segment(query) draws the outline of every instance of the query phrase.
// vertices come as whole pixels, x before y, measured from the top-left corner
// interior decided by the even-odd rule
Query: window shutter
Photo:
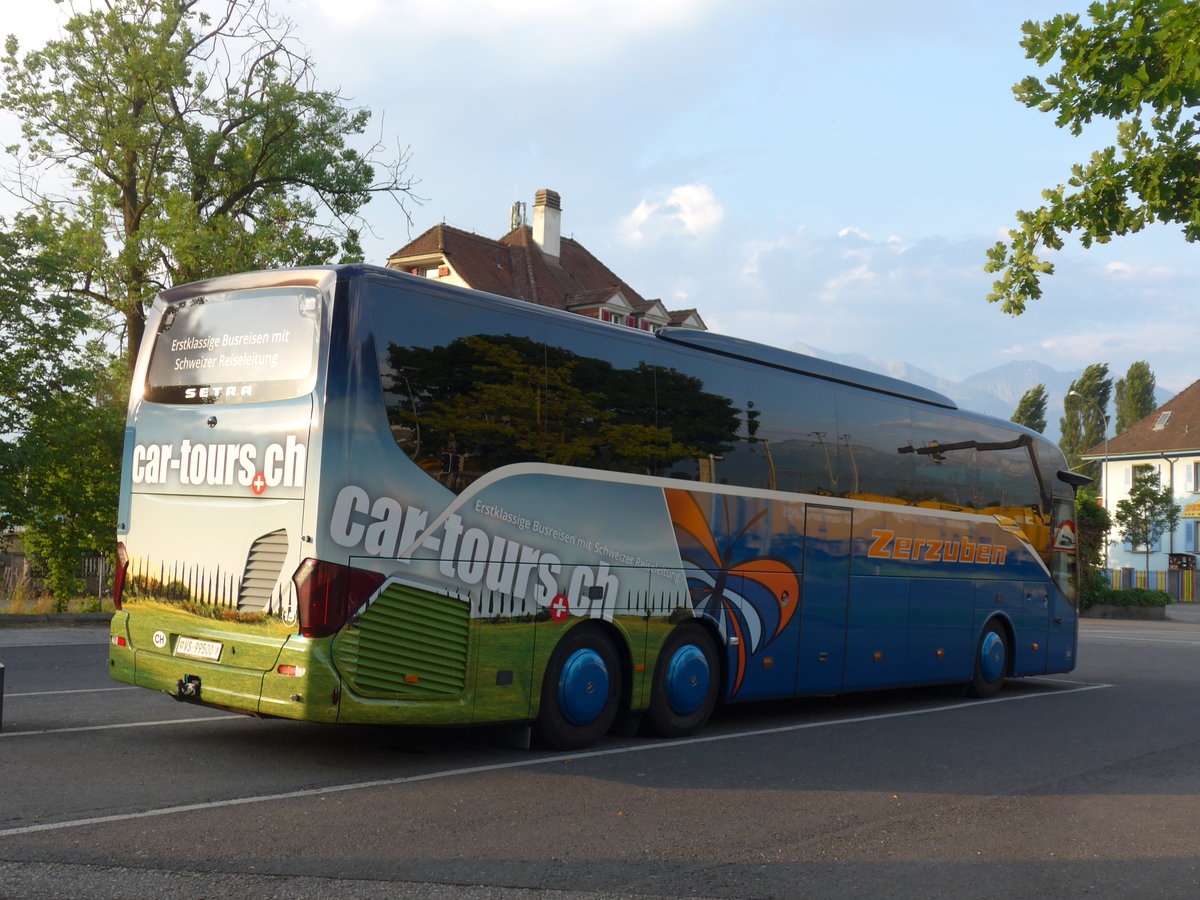
[[[1184,535],[1185,541],[1184,550],[1192,553],[1195,549],[1195,523],[1191,522],[1185,522],[1184,527]]]
[[[1185,492],[1194,492],[1195,488],[1195,463],[1189,462],[1184,465],[1184,488]]]
[[[1132,487],[1133,481],[1133,475],[1135,467],[1131,465],[1125,468],[1125,487],[1128,488]]]

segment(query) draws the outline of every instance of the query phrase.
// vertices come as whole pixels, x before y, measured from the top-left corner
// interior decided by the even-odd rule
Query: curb
[[[74,626],[108,624],[114,613],[38,614],[16,614],[0,613],[0,628],[8,627],[33,626]]]

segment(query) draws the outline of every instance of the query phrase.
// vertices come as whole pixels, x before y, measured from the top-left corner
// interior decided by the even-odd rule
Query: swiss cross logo
[[[553,621],[560,622],[566,619],[569,613],[569,605],[566,596],[562,594],[557,594],[552,600],[549,607],[550,615]]]
[[[253,493],[257,496],[261,496],[265,491],[267,486],[265,477],[262,472],[257,472],[254,476],[250,485]]]

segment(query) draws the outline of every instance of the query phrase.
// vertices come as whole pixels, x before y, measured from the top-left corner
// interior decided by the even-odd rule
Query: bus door
[[[844,509],[821,507],[809,504],[806,509],[801,628],[799,647],[799,661],[795,690],[796,694],[835,692],[842,689],[844,672],[851,537],[851,511]]]

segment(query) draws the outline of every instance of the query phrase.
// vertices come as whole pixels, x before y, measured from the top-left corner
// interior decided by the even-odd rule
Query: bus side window
[[[688,351],[661,352],[656,370],[658,424],[661,431],[662,451],[659,474],[668,477],[755,488],[769,488],[770,478],[767,457],[761,445],[751,439],[750,427],[758,418],[748,396],[746,369],[740,364],[711,357],[697,358]]]
[[[913,433],[909,407],[905,403],[887,398],[843,391],[837,391],[838,443],[845,457],[846,478],[841,491],[842,496],[864,499],[897,499],[909,502],[918,502],[915,474],[914,453],[901,450],[912,447]]]
[[[546,460],[546,365],[541,323],[503,310],[493,310],[482,305],[380,290],[373,308],[376,349],[389,428],[396,443],[423,471],[457,493],[482,475],[504,464]]]
[[[829,496],[838,494],[839,485],[845,480],[840,470],[841,458],[832,386],[825,382],[770,372],[760,372],[752,381],[748,428],[751,440],[758,444],[767,460],[772,489]]]

